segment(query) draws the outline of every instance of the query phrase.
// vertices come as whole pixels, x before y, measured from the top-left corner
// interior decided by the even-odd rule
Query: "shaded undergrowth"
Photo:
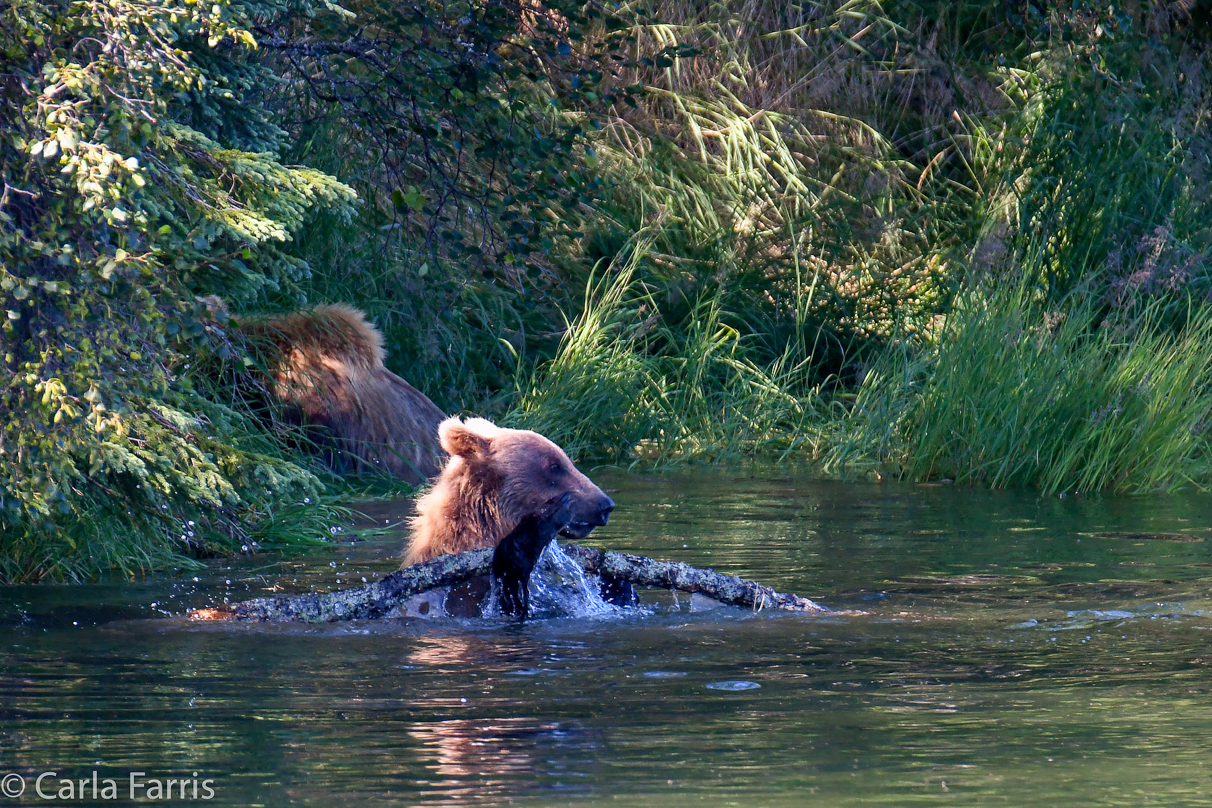
[[[1206,461],[1208,324],[1212,70],[1206,3],[1166,2],[1007,3],[847,0],[637,0],[612,6],[513,2],[356,3],[251,6],[203,20],[155,11],[182,38],[170,48],[150,29],[122,27],[151,17],[138,3],[84,3],[88,16],[36,1],[0,12],[0,31],[20,79],[1,86],[5,191],[0,197],[0,290],[4,297],[0,455],[0,580],[74,579],[112,568],[127,572],[322,535],[341,514],[324,508],[351,491],[216,380],[245,359],[195,301],[217,293],[241,314],[341,301],[362,307],[385,334],[389,365],[443,407],[542,430],[581,460],[630,463],[805,456],[835,474],[877,473],[1049,490],[1159,490],[1212,482]],[[143,103],[160,111],[145,125]]]

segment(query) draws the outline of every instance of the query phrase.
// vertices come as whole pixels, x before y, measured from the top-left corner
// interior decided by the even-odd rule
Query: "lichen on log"
[[[491,574],[493,550],[481,549],[457,555],[443,555],[423,563],[404,568],[363,587],[318,594],[266,597],[243,602],[221,609],[201,609],[190,614],[192,619],[230,619],[255,622],[284,621],[315,623],[403,616],[402,606],[408,598],[429,590],[455,585],[472,578]],[[823,613],[831,610],[806,598],[778,592],[759,583],[678,562],[665,562],[641,556],[589,548],[574,544],[561,544],[563,551],[590,573],[611,576],[640,586],[657,587],[701,594],[727,604],[755,610],[772,609],[809,613]]]
[[[471,578],[491,573],[492,549],[480,549],[456,555],[445,555],[397,571],[380,580],[355,589],[340,590],[327,593],[261,598],[235,604],[225,614],[217,613],[213,617],[259,622],[276,621],[293,621],[314,623],[361,619],[374,619],[401,616],[400,608],[406,599],[425,591],[458,584]]]
[[[650,586],[702,594],[726,604],[759,610],[768,608],[788,611],[809,612],[828,612],[828,608],[797,595],[780,593],[769,587],[752,581],[679,562],[669,562],[613,551],[599,550],[571,544],[562,546],[565,554],[577,561],[587,572],[624,579],[635,585]]]

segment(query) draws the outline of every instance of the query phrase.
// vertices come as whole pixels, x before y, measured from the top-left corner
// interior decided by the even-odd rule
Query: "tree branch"
[[[229,619],[254,622],[286,621],[315,623],[362,619],[377,619],[404,616],[400,608],[407,599],[424,591],[457,584],[474,577],[489,575],[492,569],[493,550],[481,549],[457,555],[446,555],[398,571],[363,587],[326,593],[253,599],[221,609],[202,609],[190,613],[190,619]],[[797,595],[780,593],[759,583],[678,562],[666,562],[640,556],[588,548],[573,544],[561,544],[563,551],[590,573],[600,573],[640,585],[698,593],[727,604],[755,610],[774,609],[807,613],[824,613],[832,610]]]

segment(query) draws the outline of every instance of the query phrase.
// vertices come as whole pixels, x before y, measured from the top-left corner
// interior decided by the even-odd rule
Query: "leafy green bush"
[[[254,19],[288,12],[325,13],[322,5],[133,3],[117,1],[7,3],[0,12],[0,44],[7,67],[0,92],[2,195],[0,199],[0,285],[4,298],[0,425],[0,579],[73,578],[112,568],[133,572],[184,554],[239,549],[270,502],[319,493],[316,477],[285,460],[245,417],[199,397],[189,379],[190,355],[205,349],[208,329],[194,295],[217,290],[237,299],[270,287],[288,287],[308,272],[306,264],[281,249],[315,206],[348,213],[355,194],[327,174],[278,161],[285,136],[251,90],[276,81],[255,59]]]
[[[561,205],[576,205],[593,182],[565,175],[584,124],[558,112],[560,102],[592,104],[611,36],[604,22],[596,51],[578,41],[595,8],[571,3],[542,7],[504,0],[469,5],[441,0],[421,4],[276,2],[198,4],[27,1],[0,8],[0,44],[7,67],[0,90],[3,193],[0,197],[0,285],[4,298],[0,456],[0,580],[75,578],[114,568],[127,572],[182,561],[181,556],[247,549],[261,536],[316,535],[333,514],[316,505],[327,484],[297,461],[225,384],[257,366],[197,299],[217,292],[234,311],[287,309],[368,284],[380,242],[365,237],[369,231],[429,256],[406,272],[436,277],[462,262],[487,286],[546,288],[525,257],[545,252],[562,226]],[[392,273],[370,288],[383,293],[374,315],[396,310],[404,298],[425,323],[447,324],[463,315],[427,309],[430,298]],[[445,375],[455,395],[483,384],[486,368],[454,365]],[[409,356],[400,329],[386,323],[396,359]],[[303,162],[340,172],[349,184]]]

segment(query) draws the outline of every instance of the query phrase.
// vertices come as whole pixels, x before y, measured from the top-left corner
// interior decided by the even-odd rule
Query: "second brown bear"
[[[239,320],[238,329],[261,355],[270,394],[287,408],[287,416],[308,428],[309,437],[324,450],[334,471],[345,474],[378,471],[411,483],[421,483],[439,472],[442,456],[437,438],[438,426],[446,416],[429,398],[384,366],[383,338],[359,310],[344,305],[324,305],[305,312]]]

